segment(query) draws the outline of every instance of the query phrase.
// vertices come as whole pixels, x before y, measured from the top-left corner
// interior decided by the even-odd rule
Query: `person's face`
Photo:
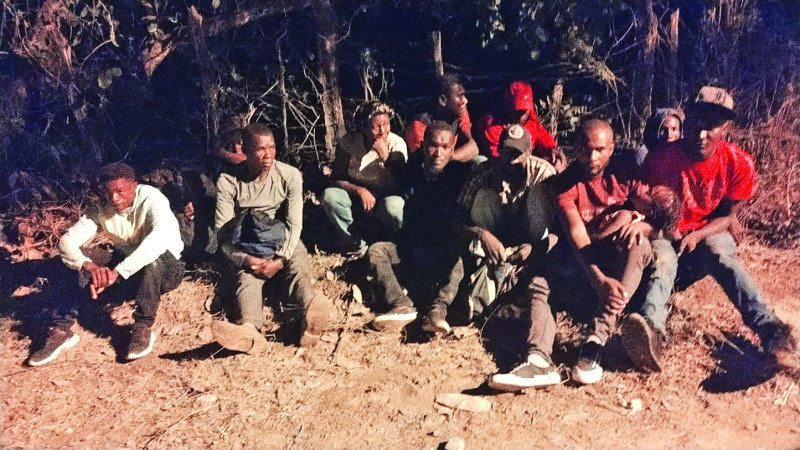
[[[440,105],[451,114],[456,117],[460,117],[466,110],[468,101],[466,97],[466,92],[464,88],[461,84],[454,84],[449,87],[448,94],[440,97]]]
[[[716,118],[692,117],[687,119],[685,131],[685,137],[688,141],[687,156],[696,161],[703,161],[713,156],[716,151],[718,141],[724,137],[728,130],[730,122]]]
[[[441,173],[451,159],[455,148],[455,137],[452,132],[444,131],[439,131],[434,133],[431,140],[424,145],[424,151],[425,167],[427,172],[433,174]]]
[[[271,169],[274,163],[276,154],[276,146],[274,136],[270,135],[256,135],[254,141],[254,147],[247,155],[247,163],[252,173],[267,174]]]
[[[681,122],[676,116],[668,116],[662,123],[659,129],[658,134],[659,141],[663,143],[668,143],[676,141],[681,138]]]
[[[613,132],[607,129],[595,127],[589,130],[583,138],[578,140],[576,147],[576,157],[578,162],[585,171],[593,178],[602,174],[604,170],[608,165],[614,149]]]
[[[388,137],[390,131],[390,117],[386,114],[379,114],[371,119],[370,124],[369,130],[369,134],[373,140],[377,140],[382,139]]]
[[[119,178],[106,183],[103,187],[103,192],[107,201],[113,206],[118,213],[119,213],[132,206],[135,198],[137,184],[135,181],[123,178]]]

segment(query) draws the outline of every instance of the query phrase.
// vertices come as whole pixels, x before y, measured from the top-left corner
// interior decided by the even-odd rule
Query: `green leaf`
[[[102,89],[106,89],[112,85],[113,81],[113,76],[110,71],[103,71],[98,77],[98,86]]]
[[[211,5],[213,9],[218,9],[220,5],[220,0],[212,0],[212,1]]]
[[[158,24],[156,23],[151,23],[148,27],[148,33],[153,34],[155,34],[158,30]]]
[[[120,77],[122,74],[122,70],[120,69],[122,68],[116,67],[110,69],[111,74],[115,77]]]

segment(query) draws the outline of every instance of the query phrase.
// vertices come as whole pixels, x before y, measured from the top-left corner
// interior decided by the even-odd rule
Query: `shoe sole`
[[[594,384],[602,379],[603,370],[600,368],[590,371],[580,371],[573,367],[572,374],[572,379],[579,383],[585,385]]]
[[[213,338],[219,345],[228,350],[245,353],[252,355],[260,353],[266,350],[266,338],[254,327],[246,325],[240,325],[225,321],[217,320],[212,323],[211,329]]]
[[[620,334],[623,345],[635,366],[643,370],[650,372],[660,372],[662,369],[660,364],[656,357],[653,346],[657,338],[653,330],[642,316],[638,314],[631,314],[625,320],[622,325]]]
[[[446,335],[450,333],[451,329],[449,325],[446,322],[442,321],[440,322],[427,322],[422,325],[422,329],[427,332],[439,335]]]
[[[489,379],[488,386],[492,389],[510,392],[517,392],[529,388],[550,386],[551,385],[560,384],[562,380],[558,373],[554,373],[539,377],[537,381],[526,379],[510,374],[498,374],[494,375]]]
[[[72,336],[58,347],[46,358],[40,361],[36,362],[28,360],[28,365],[32,367],[40,366],[51,362],[56,359],[61,351],[67,349],[74,347],[80,340],[78,334],[73,334]]]
[[[155,334],[151,330],[150,337],[148,347],[142,351],[137,353],[127,353],[127,360],[133,360],[141,358],[151,353],[153,349],[155,338]]]
[[[381,331],[388,329],[395,329],[404,327],[415,320],[418,316],[417,312],[412,313],[383,315],[378,316],[372,321],[372,325],[376,330]]]
[[[300,347],[310,347],[317,344],[322,334],[325,330],[330,320],[330,302],[325,296],[317,295],[312,300],[304,317],[302,331],[299,341]]]

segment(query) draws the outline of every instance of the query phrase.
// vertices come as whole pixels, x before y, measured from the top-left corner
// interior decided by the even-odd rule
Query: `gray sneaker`
[[[152,351],[155,339],[155,335],[152,331],[149,326],[134,324],[131,329],[130,338],[128,349],[127,360],[133,360],[143,357],[151,353]]]
[[[529,353],[524,361],[515,367],[508,373],[499,373],[490,377],[488,384],[490,388],[501,391],[514,392],[522,390],[527,388],[547,386],[561,383],[561,377],[556,367],[548,356],[538,350],[534,350]]]
[[[43,347],[35,352],[31,354],[27,362],[31,367],[40,366],[51,362],[56,359],[61,351],[75,346],[79,341],[79,336],[68,329],[55,326],[50,328]]]
[[[659,372],[662,370],[661,363],[661,358],[663,351],[663,342],[664,338],[658,332],[652,328],[646,319],[641,315],[637,313],[632,313],[625,318],[621,324],[620,329],[620,335],[623,345],[632,361],[636,367],[645,371],[654,372]]]
[[[446,319],[447,305],[437,304],[426,315],[423,320],[422,329],[427,332],[438,335],[445,335],[449,333],[451,329]]]

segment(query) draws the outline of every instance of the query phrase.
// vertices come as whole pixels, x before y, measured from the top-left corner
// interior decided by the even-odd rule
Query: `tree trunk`
[[[326,149],[329,158],[333,160],[336,144],[345,131],[342,103],[338,82],[338,69],[337,52],[339,35],[336,31],[337,17],[329,0],[314,0],[312,5],[316,24],[318,39],[317,47],[319,60],[318,76],[322,87],[322,102],[326,133],[325,137]]]
[[[431,32],[431,41],[432,59],[433,67],[434,71],[437,76],[442,76],[444,73],[443,59],[442,55],[441,30],[436,30]]]
[[[657,18],[653,11],[653,0],[635,0],[632,5],[635,16],[635,30],[637,42],[641,45],[640,56],[641,63],[634,77],[633,105],[634,121],[631,125],[631,131],[639,135],[643,132],[646,122],[652,111],[651,100],[652,96],[655,55],[658,39],[658,23]]]
[[[563,79],[559,79],[556,83],[553,90],[550,114],[549,129],[550,134],[555,138],[557,138],[557,134],[558,118],[563,98]]]
[[[675,10],[670,16],[670,25],[668,38],[669,52],[667,59],[667,94],[669,101],[669,106],[673,107],[678,104],[681,97],[679,90],[678,55],[679,33],[679,26],[680,10]]]
[[[192,37],[198,65],[200,70],[201,81],[206,107],[206,128],[207,134],[206,147],[206,154],[211,155],[215,154],[219,145],[219,117],[218,98],[219,90],[216,81],[216,76],[206,44],[202,26],[203,22],[203,18],[193,5],[190,9],[190,21]]]

